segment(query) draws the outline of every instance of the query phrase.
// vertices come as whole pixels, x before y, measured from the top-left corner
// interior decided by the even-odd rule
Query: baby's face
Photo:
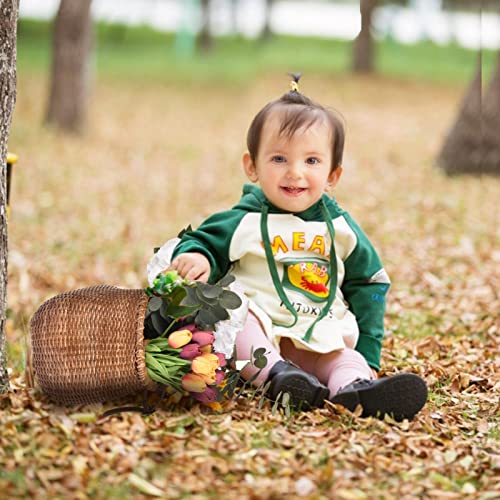
[[[319,120],[308,128],[302,128],[297,130],[291,138],[279,134],[281,122],[279,113],[274,113],[269,116],[262,129],[259,151],[254,165],[248,155],[244,163],[244,169],[252,183],[258,181],[265,195],[273,205],[285,211],[295,213],[301,212],[307,209],[317,202],[328,187],[336,183],[340,174],[341,168],[331,174],[332,158],[331,130],[328,124]]]

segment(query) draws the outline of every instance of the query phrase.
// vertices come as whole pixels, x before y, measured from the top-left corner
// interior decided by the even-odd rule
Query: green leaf
[[[213,298],[207,297],[204,295],[202,290],[198,287],[196,287],[196,293],[198,301],[202,304],[213,305],[217,304],[217,298]]]
[[[168,320],[170,319],[168,315],[167,308],[168,310],[168,302],[164,300],[163,302],[162,300],[162,304],[159,310],[159,313],[163,319]]]
[[[153,312],[159,310],[163,302],[161,298],[156,296],[155,296],[151,298],[148,303],[148,307],[149,311]]]
[[[161,348],[158,346],[154,344],[148,343],[146,347],[145,348],[145,352],[155,352],[159,353],[161,352]]]
[[[167,314],[171,317],[177,319],[183,318],[192,314],[198,310],[200,306],[183,306],[170,304],[167,309]]]
[[[195,323],[200,326],[209,329],[213,328],[214,325],[217,320],[217,318],[209,310],[205,309],[201,309],[198,313],[195,319]]]
[[[264,347],[260,347],[262,348],[259,348],[254,351],[253,352],[253,356],[254,358],[261,357],[266,354],[266,350]]]
[[[157,312],[154,312],[150,317],[152,325],[153,325],[155,331],[160,335],[163,333],[168,326],[168,322],[163,319]]]
[[[197,282],[197,286],[203,297],[206,298],[211,299],[219,297],[223,291],[223,290],[220,286],[207,284],[208,283]]]
[[[169,295],[169,298],[171,302],[177,305],[179,305],[185,297],[186,297],[187,293],[185,288],[181,286],[176,286]]]
[[[222,287],[224,288],[228,286],[233,282],[235,281],[235,277],[233,275],[229,274],[228,274],[222,278],[217,284]]]
[[[216,321],[220,321],[225,320],[229,318],[229,315],[227,311],[223,308],[217,305],[216,305],[212,307],[211,306],[210,311],[217,319]]]
[[[221,296],[219,301],[220,305],[226,309],[236,309],[241,306],[242,302],[241,298],[235,293],[228,290],[224,290]]]
[[[257,368],[262,369],[266,367],[268,362],[267,358],[265,356],[261,356],[256,358],[255,357],[254,364]]]
[[[185,306],[201,306],[200,300],[198,299],[196,289],[193,287],[187,287],[186,290],[186,295],[181,304]]]

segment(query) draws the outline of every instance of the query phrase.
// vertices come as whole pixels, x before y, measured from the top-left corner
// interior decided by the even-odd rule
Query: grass
[[[271,73],[286,72],[296,68],[307,74],[329,75],[350,72],[352,44],[346,41],[302,37],[276,36],[267,42],[236,37],[223,37],[216,39],[214,50],[208,54],[197,53],[192,56],[184,56],[176,52],[175,34],[159,32],[147,27],[129,27],[122,25],[98,23],[96,29],[96,37],[93,64],[99,74],[113,78],[126,78],[130,80],[149,80],[169,82],[197,82],[216,81],[220,83],[241,84],[250,79]],[[454,45],[442,47],[429,42],[425,42],[410,46],[399,44],[390,39],[377,42],[376,55],[377,68],[382,75],[439,82],[467,82],[475,70],[477,53]],[[51,24],[46,22],[23,19],[19,22],[18,61],[20,71],[37,69],[44,70],[48,67],[51,35]],[[493,62],[493,51],[484,51],[483,64],[486,78],[491,73]]]

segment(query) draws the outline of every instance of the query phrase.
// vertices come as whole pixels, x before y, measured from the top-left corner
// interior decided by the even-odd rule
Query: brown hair
[[[247,134],[247,145],[251,159],[255,163],[259,148],[262,129],[271,111],[276,110],[282,114],[282,121],[279,133],[284,134],[288,137],[292,137],[297,130],[303,127],[308,128],[319,120],[325,120],[332,130],[332,172],[342,164],[345,135],[344,126],[340,117],[334,110],[325,108],[302,94],[298,90],[293,89],[277,99],[266,104],[257,114],[252,121]],[[292,74],[293,81],[298,82],[301,74]]]

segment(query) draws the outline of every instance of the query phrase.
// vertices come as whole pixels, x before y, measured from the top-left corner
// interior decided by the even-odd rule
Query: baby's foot
[[[427,387],[425,381],[415,374],[405,373],[376,380],[357,379],[346,387],[340,389],[330,402],[341,405],[353,412],[359,403],[363,409],[362,417],[375,416],[382,419],[386,414],[391,415],[397,422],[406,419],[412,419],[424,405],[427,399]]]
[[[275,401],[280,393],[288,393],[290,396],[290,407],[306,409],[324,406],[324,400],[329,398],[329,389],[325,386],[314,376],[287,361],[278,361],[272,368],[269,374],[268,378],[271,382],[268,392],[269,399]]]

